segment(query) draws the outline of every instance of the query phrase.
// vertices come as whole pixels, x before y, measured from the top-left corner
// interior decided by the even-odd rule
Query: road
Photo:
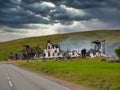
[[[49,80],[39,76],[39,75],[33,73],[17,67],[13,65],[9,64],[0,64],[0,90],[70,90],[70,89],[66,87],[61,85]]]

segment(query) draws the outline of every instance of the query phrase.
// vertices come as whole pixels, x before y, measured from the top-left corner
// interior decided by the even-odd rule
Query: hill
[[[21,39],[5,42],[0,43],[0,60],[7,60],[7,58],[10,52],[16,53],[21,51],[23,47],[23,45],[27,45],[26,44],[31,46],[32,47],[38,46],[42,49],[45,48],[46,45],[48,40],[51,40],[51,42],[56,44],[60,44],[61,48],[65,50],[76,49],[86,48],[90,48],[91,45],[90,44],[91,41],[99,39],[97,40],[104,40],[102,39],[106,40],[106,45],[109,46],[113,45],[119,42],[120,42],[120,30],[100,30],[98,31],[94,31],[80,32],[65,34],[60,34],[44,36],[36,37],[27,38]]]

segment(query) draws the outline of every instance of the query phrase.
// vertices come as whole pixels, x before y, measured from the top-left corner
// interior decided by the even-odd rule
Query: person
[[[12,63],[11,62],[14,58],[13,54],[11,53],[13,52],[11,52],[8,58],[8,63]]]
[[[86,58],[86,49],[82,49],[81,54],[82,54],[82,58]]]
[[[18,54],[15,54],[15,60],[18,60]]]

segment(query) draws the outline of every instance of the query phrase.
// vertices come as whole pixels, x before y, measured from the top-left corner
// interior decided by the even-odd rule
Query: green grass
[[[20,67],[36,72],[52,76],[58,78],[78,84],[82,85],[86,87],[89,87],[96,90],[120,90],[120,63],[116,63],[100,62],[100,60],[98,59],[90,60],[92,59],[74,59],[76,60],[68,61],[59,61],[61,62],[55,61],[44,62],[38,61],[31,61],[28,63],[24,61],[20,61],[13,64],[15,64]]]
[[[73,38],[72,42],[73,41],[74,42],[74,40],[78,40],[76,41],[75,42],[79,42],[83,43],[79,40],[90,40],[90,41],[98,39],[100,40],[104,39],[106,40],[106,44],[109,45],[120,41],[120,30],[106,30],[102,31],[102,30],[100,31],[96,31],[80,32],[67,34],[53,35],[38,37],[34,37],[22,39],[15,40],[6,42],[1,42],[0,45],[0,60],[7,60],[8,56],[11,53],[9,52],[17,53],[21,51],[23,47],[23,45],[28,44],[32,47],[39,46],[43,51],[43,48],[45,48],[47,41],[50,40],[52,41],[52,43],[58,44],[63,41],[69,38]]]

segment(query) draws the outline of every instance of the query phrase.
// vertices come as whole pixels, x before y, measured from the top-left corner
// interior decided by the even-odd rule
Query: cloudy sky
[[[60,33],[65,33],[83,31],[93,30],[112,29],[120,29],[120,0],[0,0],[0,42],[5,41],[21,38],[27,37],[38,36],[53,34]]]

